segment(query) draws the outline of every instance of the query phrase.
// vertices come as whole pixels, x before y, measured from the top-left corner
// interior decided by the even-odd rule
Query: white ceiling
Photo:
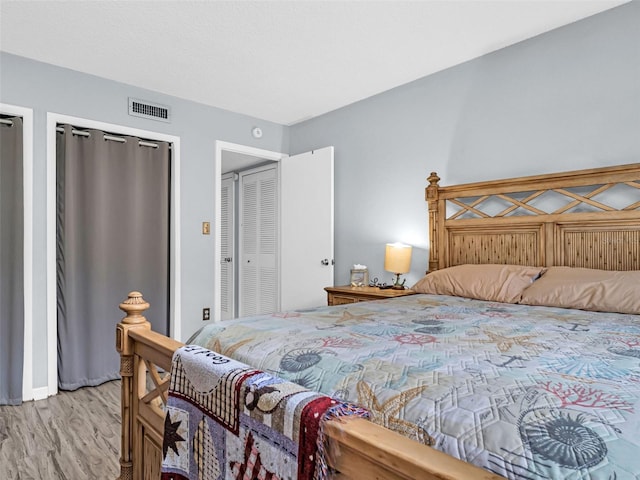
[[[32,1],[0,0],[0,50],[286,125],[316,116],[454,65],[627,2],[614,0],[528,1],[511,0],[495,1],[271,1],[112,1]]]

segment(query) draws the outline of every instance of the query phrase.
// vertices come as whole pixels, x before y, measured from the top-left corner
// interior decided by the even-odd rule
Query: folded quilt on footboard
[[[322,426],[326,420],[348,415],[369,416],[367,411],[350,404],[341,402],[286,381],[204,348],[190,345],[177,350],[173,357],[168,401],[164,427],[162,480],[247,478],[266,480],[327,478],[329,474],[325,456]]]

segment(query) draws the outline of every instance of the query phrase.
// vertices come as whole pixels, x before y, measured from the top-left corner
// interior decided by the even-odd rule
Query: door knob
[[[329,260],[325,258],[326,259],[321,260],[321,264],[325,266],[328,266],[329,264]]]

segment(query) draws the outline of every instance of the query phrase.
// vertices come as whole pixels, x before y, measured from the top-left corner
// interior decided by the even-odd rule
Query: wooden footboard
[[[139,292],[131,292],[128,297],[119,307],[127,314],[117,326],[116,333],[116,348],[121,357],[120,373],[122,378],[121,407],[122,430],[121,435],[120,480],[155,479],[160,478],[160,467],[162,459],[162,443],[164,424],[163,405],[166,405],[172,356],[174,351],[180,347],[181,343],[152,331],[150,324],[142,314],[150,307]]]
[[[120,480],[143,480],[160,478],[164,421],[163,405],[167,402],[170,368],[174,351],[184,344],[152,331],[149,323],[142,314],[150,307],[139,292],[131,292],[128,297],[119,307],[127,314],[116,327],[116,347],[121,356],[122,393],[121,398],[122,428],[120,466]],[[325,430],[329,439],[330,464],[340,472],[339,479],[371,479],[477,480],[502,478],[362,419],[329,422]]]

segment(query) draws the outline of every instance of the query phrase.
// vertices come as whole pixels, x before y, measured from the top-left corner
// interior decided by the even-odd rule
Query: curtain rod
[[[10,120],[2,118],[0,118],[0,124],[4,124],[9,126],[13,126],[13,122]]]
[[[109,140],[118,142],[122,143],[126,143],[127,140],[125,138],[112,135],[104,133],[104,140]],[[158,148],[159,147],[157,143],[149,142],[150,141],[139,140],[138,145],[142,146],[154,148]],[[80,136],[90,137],[90,132],[74,129],[72,127],[72,134]],[[63,127],[58,126],[56,129],[57,132],[64,133],[65,131]],[[173,145],[169,144],[169,148],[171,149]]]

